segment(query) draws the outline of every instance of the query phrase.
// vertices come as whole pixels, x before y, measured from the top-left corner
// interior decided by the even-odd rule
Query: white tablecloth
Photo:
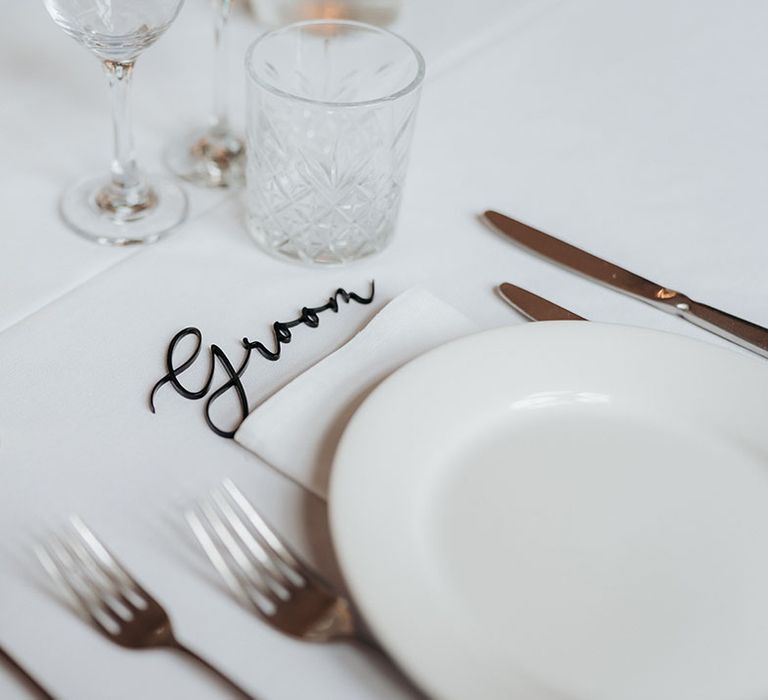
[[[167,652],[138,654],[109,645],[52,598],[30,550],[33,540],[72,511],[80,513],[170,610],[181,637],[215,660],[263,698],[397,698],[414,694],[386,664],[350,645],[311,646],[285,638],[244,612],[225,594],[184,530],[180,506],[230,475],[306,556],[335,578],[322,503],[232,442],[214,436],[204,424],[200,406],[162,389],[154,416],[146,408],[147,391],[162,373],[166,344],[175,331],[192,324],[237,359],[240,337],[268,339],[272,321],[293,319],[302,305],[320,304],[337,286],[364,291],[375,277],[378,297],[371,307],[351,305],[323,318],[319,329],[300,328],[278,364],[254,358],[245,383],[254,405],[353,334],[383,304],[405,288],[420,283],[486,328],[521,321],[493,295],[493,285],[508,279],[592,319],[667,329],[721,344],[710,334],[526,255],[480,225],[474,217],[486,207],[499,209],[709,303],[768,326],[767,240],[768,54],[764,37],[768,6],[754,1],[679,0],[491,1],[458,4],[406,0],[396,28],[425,50],[428,68],[403,210],[393,245],[378,257],[341,269],[310,269],[277,261],[258,251],[242,228],[239,198],[190,188],[193,216],[173,237],[145,250],[118,251],[95,247],[70,234],[56,218],[56,196],[72,174],[103,165],[108,155],[108,103],[97,63],[52,24],[39,3],[20,3],[2,22],[0,137],[5,157],[0,220],[0,477],[0,641],[63,698],[225,698],[204,674]],[[160,167],[157,153],[179,128],[202,118],[207,104],[210,46],[205,3],[189,0],[177,24],[140,62],[135,82],[137,135],[144,162]],[[235,54],[259,31],[247,18],[237,18]],[[0,672],[0,697],[17,697],[16,687]],[[232,78],[233,103],[240,104],[242,75]],[[221,419],[236,416],[236,406],[222,407]]]

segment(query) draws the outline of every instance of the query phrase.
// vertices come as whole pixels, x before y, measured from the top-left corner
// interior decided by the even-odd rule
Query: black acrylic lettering
[[[339,307],[339,299],[348,304],[352,301],[364,305],[371,304],[375,295],[375,285],[372,280],[369,297],[364,297],[340,288],[321,307],[302,307],[301,315],[296,319],[286,322],[274,322],[273,327],[273,349],[269,349],[261,341],[253,341],[243,338],[242,343],[245,353],[237,370],[222,349],[216,345],[211,345],[209,351],[209,367],[207,376],[201,388],[196,390],[185,387],[179,377],[192,366],[199,356],[202,345],[202,332],[196,327],[187,327],[180,331],[172,338],[166,353],[166,373],[152,388],[149,398],[150,411],[155,412],[155,397],[158,390],[168,383],[182,398],[193,400],[208,398],[205,404],[204,415],[208,427],[220,437],[233,438],[236,431],[223,429],[216,425],[211,415],[212,404],[230,391],[234,391],[237,398],[242,421],[249,414],[249,404],[241,378],[247,367],[251,354],[255,349],[265,360],[276,361],[281,357],[282,346],[290,343],[292,339],[291,329],[301,325],[316,329],[319,325],[319,314],[329,310],[337,314]],[[180,342],[190,335],[196,338],[196,345],[189,357],[178,365],[174,364],[174,357]],[[210,393],[214,375],[217,364],[223,368],[228,380]]]

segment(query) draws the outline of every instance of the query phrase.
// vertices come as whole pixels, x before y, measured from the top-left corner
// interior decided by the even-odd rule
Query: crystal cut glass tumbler
[[[246,60],[248,79],[247,187],[248,229],[262,248],[278,256],[309,263],[342,264],[380,251],[391,238],[399,208],[424,70],[423,56],[407,42],[387,30],[357,22],[318,20],[294,24],[263,35],[250,47]]]

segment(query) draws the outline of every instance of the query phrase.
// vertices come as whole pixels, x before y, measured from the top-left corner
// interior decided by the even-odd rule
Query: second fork
[[[353,615],[350,603],[297,557],[260,515],[232,481],[226,479],[221,487],[212,492],[211,497],[186,512],[186,518],[195,536],[211,562],[238,600],[274,627],[287,634],[308,641],[325,641],[354,638],[368,642]]]

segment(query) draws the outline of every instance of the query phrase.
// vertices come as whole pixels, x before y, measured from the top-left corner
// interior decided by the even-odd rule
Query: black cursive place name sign
[[[302,308],[300,316],[292,321],[273,323],[273,349],[269,348],[260,341],[251,341],[246,337],[241,341],[245,352],[239,366],[235,367],[222,349],[215,344],[210,346],[208,374],[200,389],[191,389],[182,384],[180,376],[193,365],[199,356],[202,345],[202,333],[197,327],[188,327],[181,330],[173,337],[166,352],[166,374],[153,386],[149,398],[149,409],[155,414],[155,397],[158,390],[168,383],[184,399],[199,400],[208,397],[205,404],[204,415],[207,424],[211,430],[221,437],[233,438],[236,431],[222,429],[214,423],[210,410],[217,400],[231,391],[235,392],[242,420],[249,414],[248,399],[241,379],[254,350],[267,360],[276,362],[281,356],[282,346],[292,342],[292,328],[302,325],[312,328],[318,327],[320,322],[319,314],[326,311],[339,312],[339,299],[348,304],[352,301],[365,305],[373,301],[375,293],[375,283],[371,280],[370,293],[367,298],[340,288],[322,306]],[[175,360],[179,343],[189,336],[195,337],[196,343],[190,355],[178,365]],[[211,392],[216,366],[222,367],[227,380]]]

